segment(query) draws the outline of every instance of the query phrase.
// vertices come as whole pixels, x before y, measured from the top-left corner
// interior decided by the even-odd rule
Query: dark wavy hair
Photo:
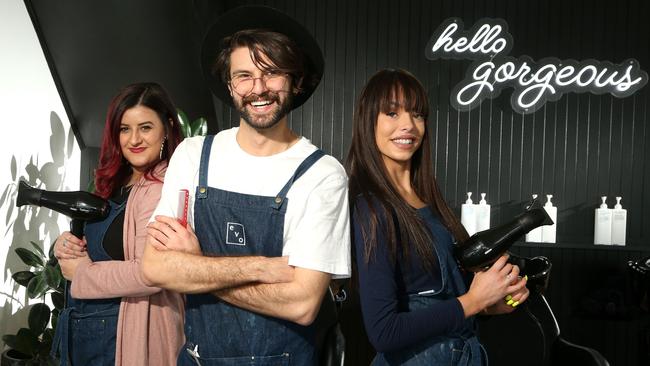
[[[431,268],[436,261],[431,246],[432,238],[426,226],[414,210],[400,195],[391,182],[376,142],[375,134],[376,124],[380,113],[387,113],[394,109],[395,101],[409,113],[418,113],[428,120],[429,108],[427,93],[421,83],[410,72],[400,69],[384,69],[373,75],[362,90],[354,112],[352,141],[345,164],[349,177],[351,211],[356,209],[355,201],[362,198],[368,203],[370,215],[368,227],[362,228],[365,243],[364,254],[367,263],[376,249],[376,230],[383,230],[388,242],[389,254],[395,259],[399,250],[407,262],[412,249],[416,252],[427,268]],[[442,196],[433,173],[433,166],[428,128],[426,127],[421,146],[411,158],[411,183],[418,197],[439,215],[443,224],[452,234],[456,240],[464,240],[469,236]],[[385,218],[379,226],[379,218]]]
[[[212,72],[219,75],[224,83],[230,83],[230,56],[234,49],[241,47],[248,47],[252,61],[259,69],[264,71],[275,70],[291,75],[292,87],[298,95],[304,90],[302,85],[312,85],[319,82],[315,79],[307,80],[303,52],[291,39],[284,34],[262,29],[250,29],[236,32],[231,36],[225,38],[221,41],[226,45],[218,55]]]
[[[148,107],[157,113],[165,129],[167,141],[163,150],[162,158],[151,165],[144,174],[145,179],[159,181],[159,179],[153,176],[153,170],[159,162],[164,161],[168,163],[172,154],[182,139],[178,117],[176,109],[171,99],[163,87],[156,83],[150,82],[143,82],[129,85],[120,90],[118,94],[112,99],[108,108],[101,146],[99,164],[95,172],[95,180],[96,194],[104,198],[110,197],[116,188],[125,185],[132,173],[132,169],[122,154],[119,138],[120,126],[124,114],[128,109],[138,106]]]

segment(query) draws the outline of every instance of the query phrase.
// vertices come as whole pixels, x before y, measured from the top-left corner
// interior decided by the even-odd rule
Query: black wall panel
[[[433,108],[430,118],[437,178],[448,201],[458,209],[470,190],[477,202],[478,192],[485,192],[493,208],[493,223],[503,222],[517,213],[532,194],[553,194],[553,201],[558,208],[558,242],[589,247],[593,244],[593,210],[600,204],[600,195],[607,195],[609,205],[613,206],[615,196],[623,196],[622,205],[628,209],[628,245],[645,248],[649,233],[644,223],[650,221],[650,192],[646,191],[650,168],[645,162],[649,151],[650,135],[647,130],[650,95],[647,86],[631,97],[621,99],[608,95],[568,93],[556,102],[549,102],[533,114],[524,115],[514,112],[509,104],[510,90],[468,112],[459,112],[449,105],[450,91],[464,76],[470,60],[426,60],[423,53],[428,39],[443,20],[452,16],[461,18],[467,28],[483,17],[498,17],[507,21],[515,45],[509,55],[516,57],[527,55],[536,60],[546,57],[581,60],[590,59],[619,63],[635,57],[644,69],[650,69],[650,27],[643,17],[650,13],[647,2],[640,0],[618,2],[598,1],[387,1],[331,1],[235,1],[226,3],[225,9],[244,3],[270,5],[290,14],[306,26],[321,44],[326,60],[326,71],[321,84],[311,100],[291,115],[291,126],[329,153],[343,160],[349,147],[352,113],[357,95],[366,80],[377,70],[386,67],[405,68],[417,75],[428,90]],[[220,130],[238,124],[237,115],[216,101]]]
[[[650,146],[649,115],[650,93],[647,86],[632,96],[622,99],[607,95],[568,93],[556,102],[549,102],[533,114],[524,115],[513,112],[510,103],[510,90],[468,112],[457,112],[449,103],[451,89],[464,77],[470,61],[428,60],[424,57],[425,45],[439,24],[448,17],[460,17],[468,28],[483,16],[506,19],[515,44],[509,55],[516,57],[527,55],[536,60],[551,56],[564,59],[609,61],[618,64],[629,58],[636,58],[644,71],[650,70],[650,7],[645,0],[603,1],[532,0],[448,1],[411,0],[303,1],[229,1],[225,9],[242,3],[270,5],[290,14],[307,27],[320,43],[326,59],[326,71],[321,84],[311,100],[291,115],[290,122],[294,129],[340,160],[345,158],[351,138],[352,113],[357,96],[365,81],[377,70],[386,67],[405,68],[414,73],[427,88],[433,108],[429,119],[437,179],[447,200],[459,212],[467,191],[472,191],[476,203],[479,192],[485,192],[492,207],[492,223],[497,224],[517,215],[532,193],[554,195],[553,201],[558,208],[558,244],[520,244],[513,250],[523,255],[547,255],[554,265],[547,296],[558,318],[563,336],[573,342],[596,348],[606,356],[612,365],[634,365],[647,363],[647,316],[632,299],[625,266],[628,260],[650,254],[650,185]],[[611,207],[617,194],[623,197],[623,206],[628,209],[627,248],[593,246],[594,209],[600,204],[600,195],[607,195]],[[623,303],[629,311],[623,316],[587,313],[584,307],[590,296],[612,278],[619,279],[614,288],[624,294]],[[215,100],[220,130],[237,125],[238,115]],[[364,358],[351,353],[351,364]]]
[[[326,72],[318,89],[307,103],[290,115],[291,127],[340,160],[344,160],[350,143],[352,114],[358,93],[367,79],[380,68],[391,67],[407,68],[421,80],[429,92],[432,109],[429,121],[437,179],[447,200],[459,213],[466,191],[485,192],[492,207],[492,224],[506,221],[519,212],[532,193],[551,194],[558,209],[558,244],[521,244],[515,249],[524,255],[548,255],[554,266],[548,297],[557,314],[564,335],[573,342],[597,347],[615,365],[639,364],[643,347],[635,346],[642,338],[641,329],[630,326],[639,318],[596,317],[585,315],[581,305],[588,292],[609,276],[625,275],[625,261],[650,253],[650,165],[650,143],[649,116],[650,92],[648,86],[624,100],[607,95],[567,94],[556,102],[549,102],[533,114],[525,115],[512,112],[509,90],[468,112],[458,112],[449,104],[451,89],[464,78],[470,60],[428,60],[423,56],[426,43],[440,23],[450,17],[459,17],[467,28],[483,17],[497,17],[506,20],[515,43],[509,55],[516,57],[527,55],[536,60],[551,56],[563,59],[611,61],[616,64],[635,57],[645,71],[650,70],[650,2],[643,0],[482,0],[359,0],[195,1],[189,2],[135,2],[129,6],[116,2],[105,2],[99,7],[69,0],[56,4],[39,0],[26,0],[43,46],[59,44],[64,48],[45,50],[59,87],[71,120],[87,148],[82,151],[83,170],[93,170],[101,128],[91,127],[101,123],[107,100],[120,85],[141,79],[155,79],[168,86],[179,105],[195,115],[212,112],[206,86],[201,84],[198,55],[202,30],[220,13],[240,4],[263,4],[275,7],[298,19],[318,39],[326,59]],[[608,195],[610,207],[618,194],[628,211],[627,248],[594,248],[593,243],[593,212],[603,195]],[[213,98],[215,115],[208,115],[211,132],[238,125],[237,113]],[[163,37],[140,47],[136,36],[129,36],[129,28],[150,39]],[[139,55],[139,62],[127,60],[130,55]],[[91,37],[108,38],[94,42]],[[102,67],[93,67],[102,60]]]

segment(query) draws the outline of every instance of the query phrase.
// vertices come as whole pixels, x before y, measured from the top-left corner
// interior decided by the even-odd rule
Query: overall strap
[[[60,358],[60,365],[68,365],[69,355],[69,350],[70,328],[71,314],[75,309],[72,307],[66,307],[60,312],[51,347],[50,354],[55,360],[57,356],[57,353]]]
[[[299,178],[315,163],[322,157],[326,154],[321,149],[317,149],[304,160],[298,167],[291,178],[288,181],[278,194],[277,194],[271,207],[275,209],[280,209],[285,200],[286,195],[291,187],[295,181]]]
[[[208,170],[211,146],[214,139],[214,135],[209,135],[205,137],[203,144],[200,162],[199,174],[198,191],[196,195],[196,199],[202,199],[207,197],[208,177]]]

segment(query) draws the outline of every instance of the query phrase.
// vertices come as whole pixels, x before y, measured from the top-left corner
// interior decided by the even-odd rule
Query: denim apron
[[[178,357],[178,365],[200,365],[204,366],[219,365],[235,366],[240,365],[258,366],[277,365],[316,365],[313,326],[303,326],[284,320],[250,312],[221,301],[210,294],[187,295],[185,326],[186,343]],[[214,136],[205,137],[200,163],[199,178],[194,207],[195,229],[203,254],[209,256],[243,256],[258,255],[270,257],[282,256],[285,213],[289,202],[286,195],[294,182],[324,154],[321,150],[317,150],[304,160],[278,194],[272,197],[236,193],[207,186],[210,151]]]
[[[475,324],[474,317],[466,319],[461,329],[452,334],[427,339],[405,349],[388,353],[379,353],[373,361],[372,366],[396,365],[415,366],[443,365],[458,366],[479,366],[487,364],[487,356],[475,333]],[[408,300],[409,311],[429,307],[434,304],[451,298],[455,298],[467,292],[467,288],[455,259],[453,258],[451,246],[439,246],[434,247],[441,270],[442,285],[440,289],[421,292],[417,294],[410,294]],[[429,228],[431,233],[434,226],[442,227],[440,221],[436,218],[431,210],[427,208],[418,210],[418,214]]]
[[[67,290],[67,306],[59,316],[51,353],[60,352],[60,365],[65,366],[69,364],[73,366],[96,365],[113,366],[115,362],[117,322],[121,298],[101,299],[76,299],[71,297]],[[93,262],[113,260],[105,251],[103,245],[103,239],[109,227],[116,217],[125,210],[126,200],[119,205],[109,200],[111,209],[107,218],[101,221],[86,223],[84,233],[86,237],[88,255]]]

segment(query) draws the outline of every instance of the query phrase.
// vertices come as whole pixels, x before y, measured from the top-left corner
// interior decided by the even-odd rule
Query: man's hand
[[[147,227],[148,236],[147,239],[147,244],[160,251],[171,250],[183,252],[196,255],[202,255],[201,249],[199,244],[198,239],[190,226],[185,227],[180,224],[176,218],[165,216],[156,216],[155,221],[150,223]]]

